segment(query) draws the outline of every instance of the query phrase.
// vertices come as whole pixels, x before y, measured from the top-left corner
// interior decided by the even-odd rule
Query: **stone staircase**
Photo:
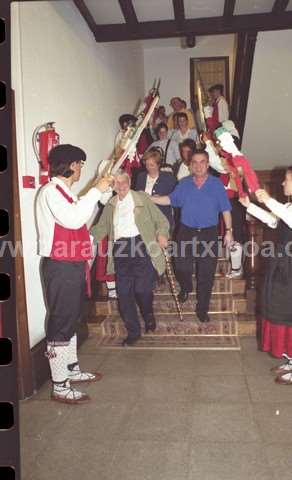
[[[191,292],[188,300],[182,305],[183,321],[179,319],[173,297],[167,280],[158,286],[154,293],[154,312],[157,324],[156,332],[145,334],[143,322],[140,318],[141,323],[142,337],[133,348],[188,349],[239,349],[238,335],[255,335],[256,326],[254,318],[247,314],[247,301],[245,295],[246,283],[244,279],[228,279],[224,276],[228,268],[228,259],[220,258],[218,262],[209,310],[210,322],[205,324],[198,321],[195,314],[196,294]],[[126,331],[120,317],[117,300],[109,300],[94,303],[89,328],[91,335],[96,337],[97,341],[101,346],[117,348],[121,346],[122,339],[126,337]],[[196,289],[196,281],[194,275],[194,293]]]

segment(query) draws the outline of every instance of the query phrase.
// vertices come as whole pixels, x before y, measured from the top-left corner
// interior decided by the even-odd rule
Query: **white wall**
[[[97,44],[87,25],[72,1],[46,2],[30,2],[12,3],[12,85],[16,95],[17,138],[19,179],[24,175],[34,175],[38,180],[38,165],[32,149],[31,140],[33,130],[36,126],[49,121],[54,121],[62,143],[72,143],[85,149],[87,153],[87,161],[83,171],[83,179],[79,185],[79,189],[93,176],[97,165],[102,159],[109,156],[113,147],[114,136],[118,128],[117,117],[126,111],[133,111],[139,98],[143,98],[144,90],[143,53],[140,45],[134,42],[127,44]],[[29,324],[30,342],[31,348],[44,337],[44,326],[45,310],[39,277],[39,258],[36,254],[36,234],[33,210],[36,190],[24,190],[20,183],[20,194],[25,275]]]
[[[178,96],[186,100],[190,106],[190,58],[200,57],[229,56],[230,60],[230,80],[232,89],[232,83],[234,64],[234,35],[218,35],[214,36],[196,37],[196,47],[184,49],[179,46],[174,46],[152,47],[153,43],[150,42],[151,47],[147,48],[147,42],[144,42],[144,59],[145,81],[146,89],[151,86],[154,78],[161,77],[161,86],[160,91],[161,95],[161,99],[160,103],[166,106],[168,112],[172,110],[169,106],[169,100],[174,96]]]
[[[292,164],[291,148],[292,130],[291,114],[292,110],[292,55],[291,51],[292,39],[292,29],[283,31],[263,32],[258,34],[253,69],[242,149],[249,158],[256,169],[270,169],[276,166],[286,166]]]

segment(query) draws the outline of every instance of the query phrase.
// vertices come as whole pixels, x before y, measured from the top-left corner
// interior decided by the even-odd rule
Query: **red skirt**
[[[272,323],[271,321],[266,319],[262,319],[261,324],[262,333],[261,338],[261,347],[262,351],[271,353],[271,355],[277,358],[282,358],[282,354],[285,353],[290,357],[292,357],[292,326],[285,325]]]
[[[101,281],[114,281],[115,279],[115,275],[113,274],[108,274],[106,273],[107,265],[107,255],[108,241],[108,237],[106,237],[101,241],[99,242],[98,247],[98,256],[96,262],[96,280]]]

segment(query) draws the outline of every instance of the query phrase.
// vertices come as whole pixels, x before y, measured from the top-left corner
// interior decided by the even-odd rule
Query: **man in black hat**
[[[39,254],[42,258],[41,271],[48,316],[47,321],[47,355],[50,366],[53,386],[52,399],[61,402],[71,404],[79,404],[89,401],[88,395],[76,390],[71,386],[75,383],[93,382],[101,379],[101,374],[97,373],[93,374],[80,371],[77,355],[77,342],[76,333],[79,322],[82,316],[86,293],[86,277],[89,278],[89,269],[88,262],[92,257],[91,241],[86,224],[92,216],[98,201],[105,200],[103,193],[107,191],[112,181],[111,177],[105,177],[98,181],[85,195],[78,199],[71,191],[72,185],[80,179],[81,170],[86,158],[85,152],[78,147],[67,144],[57,146],[49,152],[50,182],[40,189],[36,203],[36,211],[38,232]]]

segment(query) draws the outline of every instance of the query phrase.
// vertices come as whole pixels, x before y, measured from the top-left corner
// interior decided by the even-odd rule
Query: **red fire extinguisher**
[[[33,147],[36,156],[38,160],[40,166],[39,183],[42,185],[46,184],[49,180],[49,170],[48,155],[51,149],[55,146],[59,144],[60,139],[59,134],[55,131],[54,124],[56,122],[49,122],[39,126],[34,130],[32,139]]]

